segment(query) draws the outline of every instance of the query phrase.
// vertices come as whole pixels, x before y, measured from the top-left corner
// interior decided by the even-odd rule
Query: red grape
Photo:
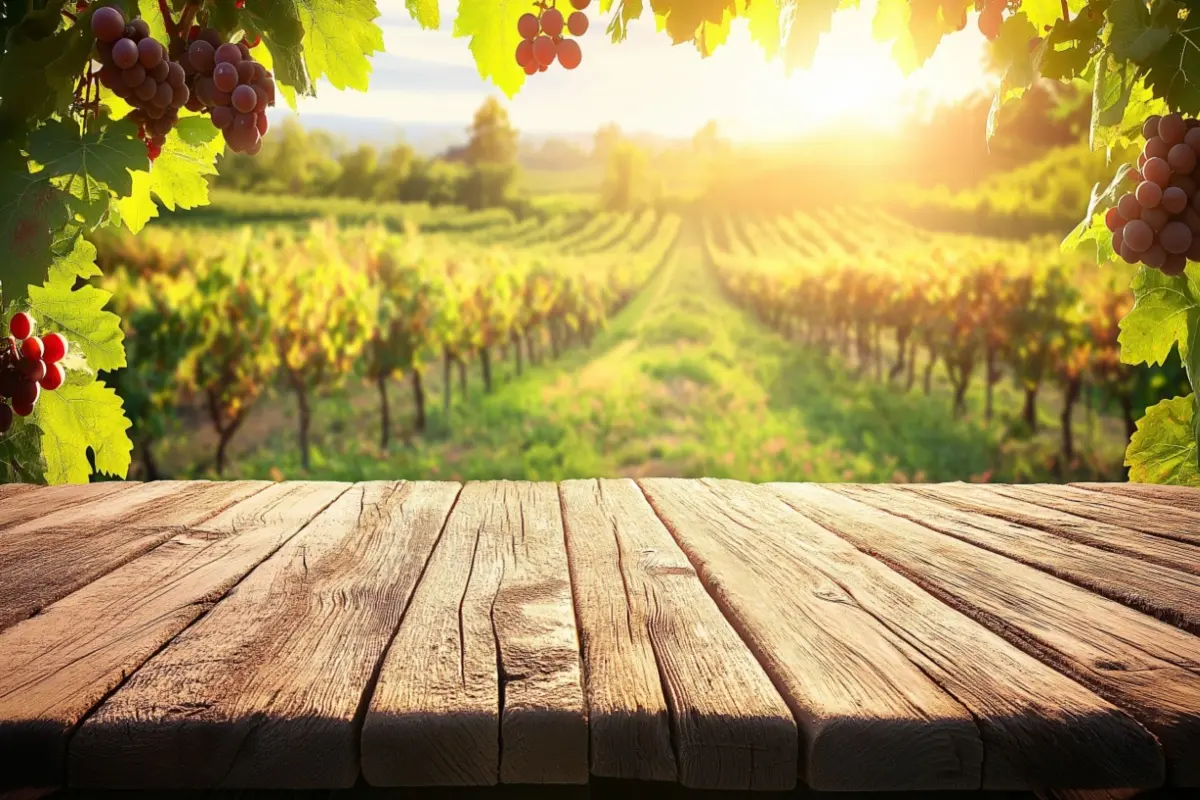
[[[1140,258],[1140,254],[1132,249],[1127,243],[1123,243],[1121,248],[1118,252],[1118,254],[1122,260],[1129,264],[1135,264],[1139,262]]]
[[[161,83],[167,82],[171,72],[170,67],[171,62],[163,60],[156,66],[148,70],[147,74],[158,82]]]
[[[132,34],[131,38],[138,40],[144,39],[150,36],[150,30],[149,25],[144,19],[136,18],[130,22],[128,28]]]
[[[1188,261],[1200,261],[1200,236],[1195,235],[1193,230],[1193,243],[1185,255]]]
[[[210,114],[213,125],[219,129],[224,130],[230,127],[234,120],[234,113],[233,109],[227,106],[219,106],[213,108]]]
[[[43,342],[38,336],[30,336],[23,341],[20,350],[22,358],[32,360],[40,360],[44,352]]]
[[[156,95],[158,86],[152,78],[147,77],[143,83],[135,89],[135,95],[141,100],[148,102]]]
[[[1142,170],[1145,180],[1150,181],[1157,184],[1161,187],[1165,187],[1169,184],[1171,176],[1171,169],[1167,161],[1158,157],[1152,157],[1147,161],[1145,166]]]
[[[1145,163],[1148,159],[1148,157],[1144,151],[1143,153],[1139,154],[1136,161],[1138,169],[1144,168]]]
[[[1135,191],[1135,196],[1138,202],[1144,209],[1157,207],[1162,200],[1163,192],[1162,188],[1156,183],[1147,180],[1139,184]]]
[[[531,40],[539,34],[540,30],[540,23],[537,17],[531,13],[526,13],[521,16],[518,21],[518,31],[523,40]]]
[[[65,379],[65,371],[61,364],[55,363],[47,366],[45,370],[45,374],[40,380],[41,387],[50,391],[57,390],[63,383]]]
[[[188,59],[196,70],[202,73],[207,73],[213,70],[215,62],[215,48],[207,41],[203,39],[198,39],[190,45],[188,52]]]
[[[1160,231],[1170,220],[1170,215],[1165,211],[1161,205],[1155,208],[1143,209],[1141,214],[1140,219],[1145,222],[1156,232]]]
[[[1127,221],[1121,217],[1116,207],[1108,209],[1105,219],[1106,226],[1110,232],[1115,232],[1121,229]]]
[[[1154,240],[1154,232],[1148,224],[1141,220],[1133,220],[1127,223],[1122,233],[1125,245],[1136,253],[1144,252],[1151,246]]]
[[[1161,200],[1163,208],[1170,214],[1177,214],[1183,212],[1188,206],[1188,194],[1181,188],[1173,186],[1163,191]]]
[[[265,113],[257,114],[257,127],[260,137],[265,136],[269,129],[269,120]]]
[[[1198,154],[1200,154],[1200,128],[1192,127],[1187,132],[1183,142],[1193,149]]]
[[[1165,226],[1159,235],[1159,242],[1169,254],[1181,254],[1187,251],[1191,246],[1193,238],[1192,232],[1184,222],[1174,221]]]
[[[1197,184],[1194,178],[1189,175],[1173,175],[1170,184],[1171,187],[1177,187],[1183,190],[1185,194],[1190,200],[1191,196],[1195,194],[1197,189]]]
[[[122,38],[114,44],[113,49],[112,58],[114,65],[122,69],[127,69],[132,67],[138,62],[139,54],[139,47],[132,39]]]
[[[1159,122],[1158,129],[1159,135],[1167,145],[1171,146],[1183,142],[1185,136],[1187,131],[1187,127],[1182,117],[1178,114],[1173,113],[1163,116]]]
[[[527,75],[531,75],[535,74],[539,71],[539,67],[535,61],[531,60],[530,62],[524,65],[524,69]]]
[[[571,0],[571,4],[574,9],[581,11],[586,9],[590,5],[590,0]]]
[[[91,27],[93,34],[99,41],[107,43],[114,43],[122,37],[126,23],[124,17],[118,9],[111,7],[102,7],[93,12],[91,20]]]
[[[1168,254],[1166,262],[1162,268],[1162,272],[1166,275],[1174,277],[1183,274],[1186,269],[1187,263],[1186,257],[1181,254]]]
[[[238,111],[244,113],[249,113],[254,111],[258,101],[257,95],[251,87],[242,85],[233,90],[231,98],[233,107]]]
[[[559,61],[565,69],[572,70],[576,68],[580,65],[582,57],[581,49],[578,43],[572,39],[564,39],[557,43],[557,55]]]
[[[164,59],[165,54],[163,46],[157,40],[150,38],[146,38],[138,42],[139,60],[143,67],[148,70],[157,67]]]
[[[123,70],[121,77],[123,83],[131,89],[135,89],[143,84],[148,76],[147,75],[144,68],[139,64],[130,68]]]
[[[151,101],[158,106],[164,108],[171,104],[175,94],[175,90],[168,84],[164,82],[157,85],[155,94]]]
[[[23,359],[20,363],[25,377],[29,380],[36,382],[42,381],[46,374],[46,363],[40,359],[35,360]]]
[[[215,63],[230,63],[236,66],[243,60],[242,52],[235,44],[225,43],[216,49],[214,57]]]
[[[557,37],[561,35],[563,31],[565,22],[562,13],[553,7],[544,11],[541,16],[541,28],[544,33],[551,37]]]
[[[17,312],[10,320],[9,328],[11,335],[17,339],[26,339],[31,335],[34,328],[34,320],[30,315],[24,312]]]
[[[571,34],[576,37],[583,36],[587,31],[589,27],[589,21],[587,15],[581,12],[577,11],[568,16],[567,27]]]
[[[547,66],[554,62],[556,51],[553,39],[547,35],[540,35],[533,40],[533,51],[535,62],[541,66]]]
[[[1141,255],[1141,262],[1151,267],[1160,268],[1165,264],[1168,255],[1163,247],[1158,244],[1154,244]]]
[[[1142,133],[1144,138],[1148,140],[1158,135],[1158,127],[1162,117],[1159,115],[1152,115],[1146,119],[1143,126]]]
[[[1141,212],[1141,207],[1132,193],[1127,193],[1119,199],[1117,207],[1119,215],[1127,220],[1134,220],[1140,218]]]
[[[1156,157],[1165,159],[1169,152],[1170,148],[1162,138],[1155,136],[1147,140],[1146,144],[1143,150],[1143,154],[1148,158]]]
[[[184,69],[179,63],[173,61],[168,63],[168,75],[166,79],[171,86],[177,88],[185,86],[186,76]]]
[[[534,62],[533,49],[533,42],[524,38],[517,46],[515,55],[518,65],[524,67]]]
[[[238,82],[242,84],[249,84],[255,81],[257,77],[257,68],[261,68],[261,66],[252,61],[244,61],[236,65],[238,76]]]
[[[187,106],[191,98],[190,91],[186,85],[173,87],[172,91],[173,93],[171,102],[175,107],[180,108]]]
[[[237,67],[229,63],[218,63],[214,69],[212,77],[214,84],[218,90],[228,92],[233,92],[237,87],[239,83],[239,77]]]
[[[1190,173],[1196,168],[1197,162],[1197,156],[1195,151],[1188,145],[1182,142],[1173,146],[1168,153],[1167,161],[1171,168],[1177,173],[1186,174]]]
[[[20,416],[29,416],[40,395],[40,386],[35,382],[27,380],[20,380],[17,384],[13,397],[13,410]]]

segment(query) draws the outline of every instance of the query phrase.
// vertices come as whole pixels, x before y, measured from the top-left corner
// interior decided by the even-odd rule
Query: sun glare
[[[628,41],[614,46],[598,24],[586,42],[583,67],[572,72],[557,71],[532,79],[508,105],[516,127],[531,132],[586,132],[612,121],[629,131],[686,137],[710,119],[718,120],[726,136],[741,140],[773,140],[845,123],[864,129],[893,130],[936,105],[956,102],[995,83],[984,71],[985,42],[972,21],[963,32],[947,37],[927,64],[906,76],[891,58],[889,44],[877,41],[871,34],[875,0],[865,0],[859,8],[840,11],[834,17],[831,30],[822,36],[811,68],[787,74],[781,61],[768,61],[741,20],[735,22],[728,41],[705,60],[689,45],[673,46],[649,16],[631,25]],[[300,112],[386,119],[398,124],[468,122],[471,111],[496,88],[474,75],[466,41],[450,36],[454,7],[446,3],[442,31],[420,31],[404,17],[390,13],[385,20],[387,54],[376,58],[376,77],[368,94],[334,91],[323,86],[319,98],[302,102]],[[390,58],[404,61],[415,84],[384,69]],[[439,85],[448,69],[462,72],[449,86]]]

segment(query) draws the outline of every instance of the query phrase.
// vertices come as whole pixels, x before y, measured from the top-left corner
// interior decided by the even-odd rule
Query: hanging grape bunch
[[[1007,0],[984,0],[977,23],[980,31],[989,41],[995,41],[998,37],[1003,20],[1002,13],[1007,6]],[[975,5],[979,6],[978,0]]]
[[[59,333],[49,333],[44,338],[33,335],[34,321],[27,313],[19,312],[12,317],[9,324],[10,337],[0,342],[0,435],[5,434],[12,426],[14,415],[26,417],[32,413],[42,390],[53,391],[58,389],[65,380],[65,370],[60,362],[68,352],[68,340]]]
[[[123,14],[115,7],[100,7],[91,16],[91,27],[96,40],[96,57],[100,64],[97,76],[100,83],[135,108],[126,118],[138,125],[139,137],[146,143],[151,160],[157,158],[168,135],[178,122],[180,109],[188,103],[191,94],[185,83],[185,71],[180,64],[170,60],[166,47],[150,36],[150,27],[143,19],[134,19],[127,24]]]
[[[1141,263],[1171,276],[1183,274],[1188,260],[1200,261],[1200,204],[1198,158],[1200,154],[1200,120],[1184,118],[1177,114],[1149,117],[1142,128],[1146,144],[1137,161],[1138,169],[1131,172],[1135,185],[1134,191],[1123,195],[1106,214],[1106,225],[1113,234],[1113,250],[1129,264]]]
[[[588,31],[589,21],[584,12],[591,0],[569,0],[573,10],[565,19],[562,12],[555,7],[555,0],[542,0],[534,4],[539,9],[538,14],[526,13],[518,19],[518,29],[521,39],[516,51],[516,60],[528,75],[546,71],[556,60],[566,69],[573,70],[581,64],[582,52],[577,40],[566,36],[581,37]]]
[[[269,126],[266,109],[275,105],[276,88],[272,74],[253,58],[250,46],[245,40],[234,43],[226,41],[217,30],[194,27],[190,31],[184,66],[193,87],[193,101],[189,108],[207,112],[215,126],[222,131],[229,147],[236,152],[254,155],[260,151],[262,136],[266,135]]]

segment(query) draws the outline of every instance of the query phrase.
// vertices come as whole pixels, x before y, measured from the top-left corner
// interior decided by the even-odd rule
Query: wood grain
[[[1156,505],[1166,506],[1173,510],[1180,509],[1200,515],[1200,488],[1189,486],[1166,485],[1135,483],[1109,483],[1081,482],[1068,485],[1082,489],[1106,493],[1139,500]],[[1153,513],[1168,513],[1157,509]]]
[[[179,533],[165,543],[44,609],[41,613],[0,633],[0,782],[9,785],[59,785],[64,779],[65,739],[85,714],[177,633],[201,615],[250,570],[282,544],[345,489],[340,485],[295,483],[268,487],[192,530]]]
[[[32,484],[0,484],[0,504],[8,500],[22,495],[27,495],[24,502],[33,502],[35,497],[35,490],[43,488]],[[0,512],[1,517],[4,512]]]
[[[22,499],[24,492],[18,491],[0,501],[0,537],[4,536],[6,528],[47,517],[56,517],[60,520],[80,517],[84,506],[98,502],[108,497],[136,490],[143,485],[137,482],[121,482],[113,481],[94,484],[72,484],[37,488],[32,496]]]
[[[880,559],[944,601],[1030,654],[1083,684],[1127,712],[1158,737],[1167,757],[1167,778],[1177,786],[1200,786],[1200,638],[1030,566],[842,496],[831,487],[810,489],[815,501],[802,507],[808,514],[814,506],[824,511],[823,524],[865,552]],[[1138,764],[1132,753],[1110,769],[1144,769],[1148,775],[1159,767],[1150,760]],[[1122,782],[1118,786],[1144,786],[1148,781]]]
[[[805,517],[805,524],[780,527],[812,549],[829,553],[827,571],[863,610],[882,621],[901,640],[907,657],[970,711],[979,728],[984,747],[982,789],[1028,789],[1050,787],[1158,786],[1163,780],[1163,754],[1152,736],[1126,713],[935,598],[908,579],[867,556],[828,531],[853,503],[829,501],[830,493],[808,484],[771,484],[758,492],[772,490]],[[839,547],[830,546],[824,537],[833,537]],[[754,496],[748,502],[767,504]]]
[[[1193,574],[1200,574],[1200,546],[1174,540],[1050,509],[1000,494],[987,485],[955,483],[905,486],[897,488],[949,504],[962,511],[991,516],[1019,525],[1037,528],[1087,545]]]
[[[1117,553],[1108,552],[1038,529],[979,514],[968,512],[923,496],[880,485],[838,485],[829,487],[843,495],[1037,568],[1194,632],[1200,632],[1200,575],[1182,572]]]
[[[554,484],[470,483],[464,488],[382,668],[363,729],[363,773],[369,783],[376,786],[489,785],[497,783],[584,783],[587,778],[587,725],[567,561],[557,490]]]
[[[831,573],[827,551],[848,551],[837,537],[810,526],[819,546],[809,546],[791,529],[804,527],[804,520],[775,498],[743,485],[657,479],[639,481],[651,504],[696,569],[710,594],[755,654],[790,707],[801,731],[802,778],[812,789],[848,791],[978,788],[981,778],[982,744],[969,712],[928,677],[905,653],[902,642],[882,623],[859,606]]]
[[[210,482],[159,482],[133,485],[125,492],[103,494],[100,498],[62,509],[0,532],[0,630],[20,621],[101,576],[147,552],[191,526],[195,526],[271,485],[267,482],[208,483]]]
[[[1200,513],[1181,508],[1168,508],[1156,503],[1112,493],[1090,491],[1076,487],[1044,484],[1024,485],[994,485],[994,490],[1003,495],[1027,501],[1048,508],[1193,544],[1200,544]]]
[[[798,770],[797,728],[789,710],[754,657],[705,590],[690,563],[632,481],[628,480],[564,481],[560,487],[572,579],[583,650],[591,731],[592,772],[600,776],[673,781],[692,788],[781,790],[795,787]],[[678,777],[671,748],[670,729],[677,733]]]
[[[457,483],[356,483],[237,585],[216,607],[150,660],[81,727],[71,746],[72,783],[98,787],[331,789],[352,787],[358,776],[359,711],[372,677],[393,635],[458,492]]]

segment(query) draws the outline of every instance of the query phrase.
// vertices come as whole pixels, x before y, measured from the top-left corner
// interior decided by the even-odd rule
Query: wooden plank
[[[4,536],[7,528],[52,515],[60,515],[58,519],[81,516],[82,506],[99,501],[111,496],[136,490],[144,484],[136,482],[123,482],[113,481],[93,484],[74,484],[38,487],[30,497],[21,500],[22,491],[0,502],[0,537]]]
[[[1194,632],[1200,632],[1200,576],[1153,564],[1117,553],[1108,552],[1034,528],[1014,524],[1004,520],[964,511],[928,498],[881,485],[842,485],[829,485],[832,490],[856,500],[1035,567]]]
[[[1159,738],[1166,754],[1168,780],[1179,786],[1200,786],[1200,650],[1200,638],[1037,569],[861,503],[823,487],[804,487],[804,502],[790,486],[787,502],[861,549],[898,570],[931,593],[1040,660],[1069,675],[1130,714]],[[1131,770],[1137,766],[1131,753],[1122,766]],[[1138,786],[1143,784],[1112,781],[1108,785]]]
[[[0,532],[0,631],[23,619],[168,540],[190,526],[197,525],[269,486],[269,481],[220,483],[200,482],[157,482],[132,486],[128,491],[107,495]]]
[[[728,482],[705,481],[729,498],[726,505],[740,515],[752,516],[805,551],[816,568],[834,583],[844,600],[885,628],[890,642],[916,667],[968,710],[977,725],[983,748],[981,787],[985,789],[1029,789],[1034,787],[1127,785],[1152,786],[1162,782],[1163,757],[1155,740],[1134,720],[1100,697],[1031,657],[933,597],[911,582],[786,505],[768,489]]]
[[[1200,488],[1188,486],[1134,483],[1112,483],[1081,482],[1068,484],[1072,487],[1130,498],[1154,504],[1167,506],[1173,509],[1181,509],[1200,515]]]
[[[179,534],[153,550],[47,607],[43,612],[0,633],[0,786],[59,785],[64,779],[66,738],[86,714],[170,639],[210,608],[223,594],[346,489],[344,485],[294,483],[274,485],[236,505],[202,525]]]
[[[96,787],[213,789],[217,788],[332,789],[353,787],[359,772],[358,745],[360,714],[376,668],[397,627],[460,488],[457,483],[372,483],[354,485],[237,585],[226,598],[147,663],[87,720],[71,744],[71,784]]]
[[[1200,546],[1190,544],[1058,511],[1000,494],[989,485],[954,483],[917,485],[895,487],[949,504],[963,511],[992,516],[1019,525],[1037,528],[1088,545],[1194,574],[1200,574]]]
[[[995,492],[1060,511],[1193,544],[1200,544],[1200,514],[1181,508],[1165,508],[1161,505],[1112,493],[1096,492],[1075,487],[1044,484],[994,485]]]
[[[33,484],[15,484],[0,484],[0,504],[11,498],[15,498],[22,495],[28,495],[24,500],[31,503],[37,489],[44,488]]]
[[[631,480],[563,481],[560,491],[587,682],[593,773],[603,776],[663,780],[676,777],[669,733],[673,725],[679,754],[678,779],[684,786],[703,789],[783,790],[796,786],[798,745],[795,720],[756,659],[722,615],[681,550],[656,516],[638,487]]]
[[[555,484],[511,482],[469,483],[463,490],[392,646],[388,650],[365,722],[362,736],[363,774],[371,785],[489,785],[497,783],[584,783],[587,779],[588,736],[575,622],[560,507]]]
[[[850,552],[837,538],[818,529],[793,533],[804,521],[775,498],[748,487],[725,483],[657,479],[639,481],[651,504],[696,569],[709,592],[760,661],[790,707],[800,728],[802,777],[812,789],[846,791],[978,788],[981,780],[982,744],[970,713],[909,659],[901,642],[883,623],[862,609],[832,575],[827,550]],[[805,533],[819,541],[816,549],[803,542]],[[859,558],[859,567],[869,568],[868,559]]]

